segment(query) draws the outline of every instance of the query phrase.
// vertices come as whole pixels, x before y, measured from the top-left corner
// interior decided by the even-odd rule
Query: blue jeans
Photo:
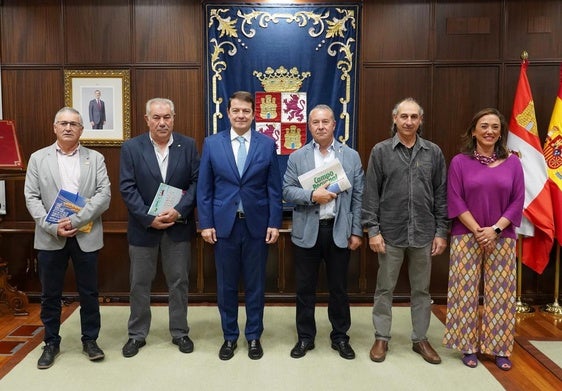
[[[44,343],[59,345],[61,340],[60,333],[61,304],[64,281],[69,259],[72,259],[80,302],[80,312],[82,341],[98,339],[101,322],[99,308],[98,294],[97,265],[98,251],[90,252],[85,252],[81,250],[75,237],[67,238],[64,248],[57,250],[38,250],[38,263],[39,275],[42,286],[41,305],[41,319],[45,328]]]

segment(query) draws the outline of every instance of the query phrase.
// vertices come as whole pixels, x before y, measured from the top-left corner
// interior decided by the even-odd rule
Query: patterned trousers
[[[456,349],[464,353],[478,353],[502,356],[510,356],[513,349],[516,306],[516,240],[509,238],[499,238],[494,249],[489,254],[485,254],[478,244],[473,234],[452,236],[450,248],[450,260],[447,305],[446,327],[443,343],[446,347]],[[479,311],[480,280],[483,274],[483,306]]]

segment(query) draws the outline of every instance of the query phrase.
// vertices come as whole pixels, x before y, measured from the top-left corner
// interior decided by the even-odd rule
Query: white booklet
[[[183,190],[167,184],[161,183],[149,209],[148,214],[155,216],[159,215],[160,213],[176,206],[180,200],[185,191]]]
[[[330,185],[326,189],[334,193],[340,193],[352,187],[344,171],[340,161],[336,158],[327,164],[309,171],[299,176],[298,179],[303,188],[309,190],[314,190],[322,186],[328,182]]]

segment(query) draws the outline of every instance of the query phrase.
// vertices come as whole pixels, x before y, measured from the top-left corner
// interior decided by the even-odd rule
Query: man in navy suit
[[[89,101],[89,118],[92,129],[103,129],[103,125],[104,125],[106,121],[105,102],[101,98],[101,90],[95,90],[94,94],[95,98]]]
[[[130,315],[128,323],[128,340],[122,350],[124,357],[131,357],[136,355],[141,347],[145,345],[151,322],[150,299],[151,284],[156,274],[158,256],[160,255],[162,266],[169,292],[169,328],[173,343],[184,353],[193,352],[194,346],[188,335],[189,331],[187,319],[188,293],[188,278],[191,256],[190,240],[195,230],[194,212],[196,187],[199,167],[199,158],[194,139],[174,132],[174,104],[170,99],[156,98],[147,101],[145,118],[149,131],[123,143],[121,152],[120,171],[120,189],[122,197],[128,209],[128,234],[130,265]],[[155,216],[147,213],[161,183],[181,189],[185,192],[178,203]]]
[[[255,108],[253,96],[246,91],[239,91],[230,96],[227,108],[231,128],[206,138],[203,147],[197,192],[197,206],[202,238],[214,246],[217,275],[217,298],[224,338],[219,354],[220,360],[228,360],[233,357],[239,335],[238,318],[238,285],[242,278],[245,290],[246,321],[245,336],[248,342],[248,354],[251,359],[259,359],[264,355],[260,340],[263,329],[264,295],[268,245],[277,242],[282,221],[281,181],[275,144],[272,139],[251,129]],[[245,164],[239,170],[237,166],[243,159]]]

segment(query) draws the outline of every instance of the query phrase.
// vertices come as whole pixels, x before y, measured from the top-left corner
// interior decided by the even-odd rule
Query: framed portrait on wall
[[[118,146],[124,141],[130,138],[131,129],[130,108],[130,79],[129,70],[66,70],[64,74],[64,81],[65,105],[75,108],[82,114],[84,125],[84,130],[80,141],[86,145],[111,146]]]

